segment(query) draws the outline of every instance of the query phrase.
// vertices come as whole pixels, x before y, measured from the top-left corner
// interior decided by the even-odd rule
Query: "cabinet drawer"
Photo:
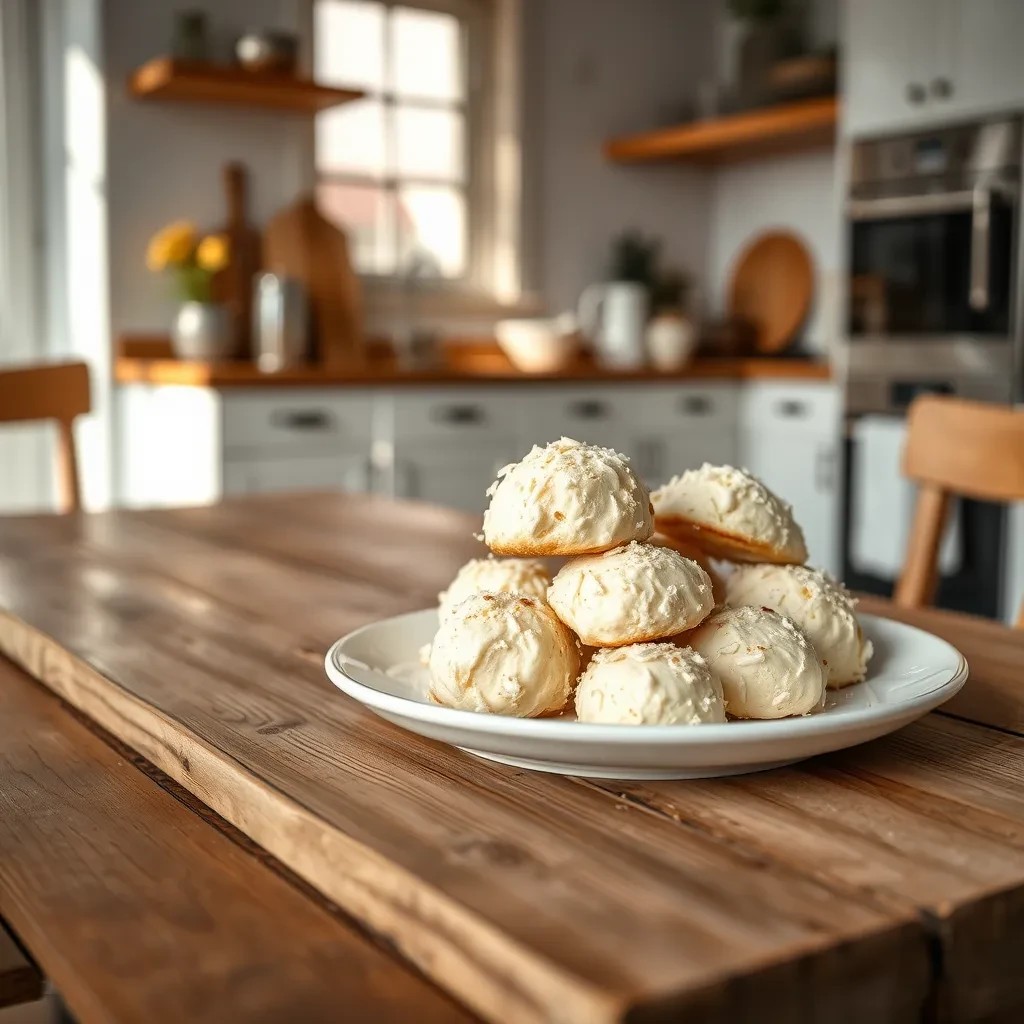
[[[617,448],[622,448],[628,434],[627,426],[637,424],[636,412],[643,399],[634,389],[625,389],[609,386],[599,388],[539,389],[526,398],[523,407],[523,438],[530,444],[545,444],[564,435],[583,442]]]
[[[516,436],[519,419],[517,398],[509,393],[484,389],[469,391],[461,389],[421,393],[399,393],[393,397],[394,437],[396,447],[429,439],[467,440],[475,443],[478,439]]]
[[[757,384],[744,389],[741,400],[740,420],[744,429],[755,431],[764,429],[827,432],[837,429],[841,413],[839,390],[833,385]]]
[[[289,446],[308,448],[320,445],[334,449],[347,444],[368,448],[372,432],[372,399],[366,395],[341,394],[336,392],[297,390],[268,393],[225,394],[223,404],[223,435],[225,448],[260,448]]]
[[[652,389],[641,396],[635,413],[643,422],[667,431],[682,427],[704,431],[710,431],[718,429],[734,431],[738,412],[738,390],[734,385],[713,385],[685,385]]]

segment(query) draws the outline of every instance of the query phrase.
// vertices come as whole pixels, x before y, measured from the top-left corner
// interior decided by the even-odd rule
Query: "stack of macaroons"
[[[429,650],[430,699],[451,708],[524,717],[562,713],[573,699],[579,721],[624,724],[699,724],[733,717],[774,718],[808,713],[822,704],[826,685],[839,686],[863,677],[870,652],[854,616],[852,602],[841,586],[802,565],[807,550],[790,508],[745,471],[707,465],[675,478],[651,497],[624,455],[563,437],[503,469],[490,491],[482,536],[494,554],[517,557],[474,559],[462,568],[440,599],[439,629]],[[712,572],[711,557],[758,564],[738,568],[724,581]],[[567,558],[552,580],[538,556]],[[722,596],[731,607],[715,606]]]

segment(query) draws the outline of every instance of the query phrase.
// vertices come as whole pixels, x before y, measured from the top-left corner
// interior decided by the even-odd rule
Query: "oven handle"
[[[969,304],[972,309],[978,312],[985,312],[989,306],[989,264],[992,192],[989,188],[979,185],[973,190],[970,260],[970,279]]]
[[[974,208],[976,189],[955,192],[906,196],[894,196],[869,199],[851,199],[847,201],[846,210],[848,217],[854,221],[866,221],[906,216],[919,216],[969,211]]]

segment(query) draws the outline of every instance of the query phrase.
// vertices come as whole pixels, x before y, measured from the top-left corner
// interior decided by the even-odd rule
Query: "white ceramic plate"
[[[336,686],[384,718],[421,735],[450,744],[489,759],[527,769],[600,778],[655,779],[716,777],[763,770],[859,744],[899,729],[952,697],[964,685],[968,672],[965,658],[947,642],[916,628],[870,615],[861,616],[862,626],[876,647],[867,681],[829,693],[825,709],[807,716],[771,721],[745,721],[693,726],[645,726],[580,723],[570,717],[523,719],[450,709],[429,702],[426,697],[426,672],[418,663],[419,648],[430,642],[438,626],[435,608],[384,620],[362,628],[335,642],[326,656],[326,673]]]

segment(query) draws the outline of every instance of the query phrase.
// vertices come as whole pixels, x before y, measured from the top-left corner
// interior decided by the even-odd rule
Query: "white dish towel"
[[[880,416],[865,416],[855,422],[852,437],[850,559],[854,570],[890,580],[897,579],[903,564],[916,500],[916,486],[901,475],[901,460],[906,431],[903,418]],[[941,575],[953,575],[963,562],[958,502],[951,502],[949,517],[940,550],[939,566]]]

